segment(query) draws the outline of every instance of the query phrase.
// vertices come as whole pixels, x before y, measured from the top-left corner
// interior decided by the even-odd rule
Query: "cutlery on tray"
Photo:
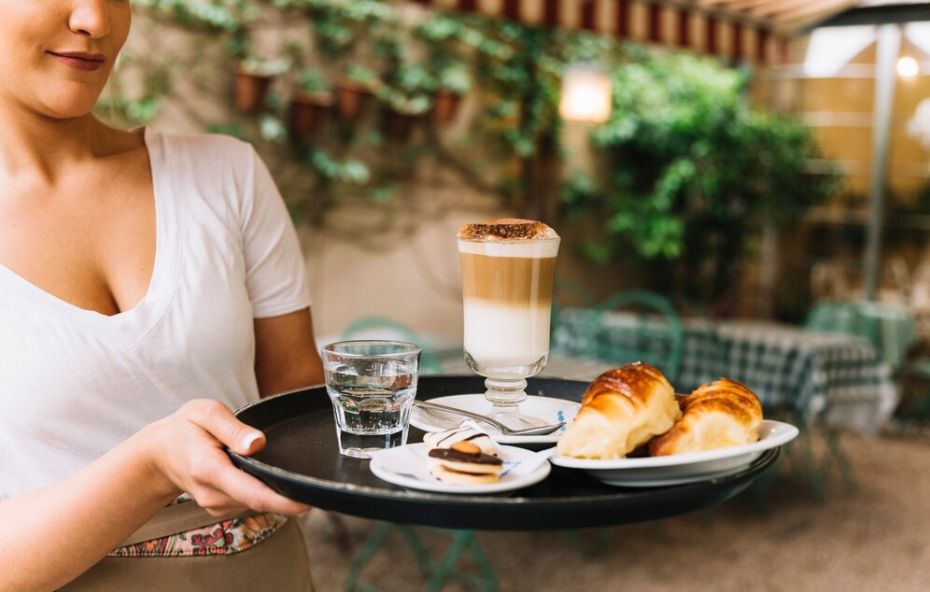
[[[565,425],[565,421],[542,426],[520,429],[513,429],[497,420],[474,412],[428,401],[415,400],[413,404],[417,407],[428,410],[432,410],[464,416],[486,423],[500,430],[503,435],[514,436],[547,435],[556,431]]]

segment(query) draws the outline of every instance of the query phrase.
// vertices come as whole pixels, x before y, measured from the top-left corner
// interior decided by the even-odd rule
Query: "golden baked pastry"
[[[613,459],[622,457],[648,441],[654,436],[666,432],[681,415],[672,387],[662,372],[648,364],[639,362],[605,372],[593,381],[584,394],[579,412],[559,441],[557,448],[560,455],[569,457],[597,459]]]
[[[683,415],[668,432],[654,439],[650,444],[650,455],[660,456],[709,450],[754,442],[758,440],[758,428],[763,418],[762,407],[758,399],[752,391],[742,384],[727,378],[722,378],[714,382],[700,387],[681,400]]]

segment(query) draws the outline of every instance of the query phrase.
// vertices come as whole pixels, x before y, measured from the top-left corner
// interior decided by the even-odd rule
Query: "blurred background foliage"
[[[364,196],[384,203],[397,193],[391,187],[407,177],[425,157],[438,157],[483,190],[497,193],[505,203],[520,207],[528,190],[527,169],[543,138],[558,138],[561,123],[558,107],[562,69],[577,60],[621,53],[621,47],[610,39],[514,24],[476,14],[405,9],[404,4],[366,0],[138,0],[133,9],[162,26],[201,34],[204,43],[222,45],[229,62],[216,65],[217,70],[283,80],[250,116],[203,121],[204,129],[235,135],[253,142],[271,141],[287,145],[293,157],[307,166],[306,173],[315,178],[312,187],[287,196],[298,219],[320,220],[318,209],[341,196]],[[130,92],[118,73],[98,111],[105,118],[122,126],[142,125],[158,116],[161,107],[176,89],[171,77],[187,75],[185,64],[158,61],[157,56],[126,54],[121,71],[134,70],[135,92]],[[377,114],[364,124],[330,117],[331,129],[312,138],[296,139],[286,131],[289,103],[285,87],[316,93],[339,93],[348,82],[361,87],[377,101]],[[477,105],[454,137],[430,120],[440,94],[469,95]],[[274,57],[256,50],[255,38],[265,30],[292,26],[296,22],[306,25],[306,34],[291,38]]]
[[[597,176],[571,174],[561,196],[568,217],[603,220],[600,230],[582,245],[590,259],[605,263],[619,260],[636,261],[655,289],[694,295],[697,289],[706,301],[718,297],[736,282],[736,273],[764,223],[779,225],[799,220],[807,209],[827,199],[839,186],[840,175],[834,170],[810,171],[808,163],[818,155],[810,130],[795,120],[751,109],[744,97],[748,76],[739,70],[723,68],[714,61],[686,55],[655,55],[643,52],[613,72],[613,109],[609,121],[593,130],[591,138],[600,166]]]
[[[581,229],[583,254],[597,263],[633,262],[650,287],[710,302],[728,288],[764,223],[781,224],[797,219],[809,208],[827,198],[839,182],[834,170],[810,171],[806,165],[817,153],[809,130],[796,121],[751,109],[746,100],[747,74],[708,59],[664,54],[590,34],[526,26],[482,16],[372,0],[135,0],[134,11],[162,27],[194,34],[205,56],[210,46],[220,48],[221,61],[208,64],[227,92],[214,101],[231,106],[240,100],[229,92],[234,77],[247,76],[274,82],[255,108],[211,110],[201,123],[204,130],[232,134],[254,143],[263,154],[293,163],[296,174],[276,174],[296,220],[325,227],[329,208],[345,200],[360,200],[380,208],[404,208],[405,191],[397,191],[428,163],[448,168],[480,192],[495,195],[518,215],[559,215],[562,227]],[[156,118],[167,101],[184,104],[177,78],[193,79],[193,65],[160,53],[126,53],[98,110],[105,119],[124,126],[141,125]],[[600,63],[613,77],[613,110],[609,121],[593,129],[589,140],[595,170],[540,177],[539,171],[566,166],[562,121],[558,109],[563,71],[573,63]],[[296,134],[291,121],[296,93],[311,101],[325,122],[309,134]],[[363,119],[340,117],[338,104],[347,88],[362,89],[374,104]],[[454,125],[437,117],[442,94],[471,101],[468,111],[459,110]],[[259,50],[258,36],[284,28],[292,31],[274,54]],[[559,207],[541,208],[536,203],[552,190]]]

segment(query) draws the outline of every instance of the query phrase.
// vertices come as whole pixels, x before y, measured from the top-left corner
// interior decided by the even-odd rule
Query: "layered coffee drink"
[[[481,224],[466,224],[458,232],[458,246],[462,268],[464,319],[464,348],[467,362],[476,372],[491,379],[518,380],[525,386],[524,378],[535,375],[545,366],[548,357],[553,281],[560,238],[552,228],[540,222],[518,219],[501,219]]]

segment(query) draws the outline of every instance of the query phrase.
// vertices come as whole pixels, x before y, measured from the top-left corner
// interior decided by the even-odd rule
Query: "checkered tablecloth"
[[[817,420],[870,433],[876,433],[891,415],[898,396],[889,370],[869,341],[844,334],[810,332],[798,327],[754,322],[712,322],[694,319],[683,323],[680,367],[669,377],[679,392],[689,392],[698,386],[723,376],[742,382],[753,390],[767,408],[790,408],[807,421]],[[586,309],[563,309],[560,314],[553,337],[553,357],[566,356],[600,360],[611,367],[640,359],[661,367],[667,363],[670,345],[665,326],[657,320],[624,313],[596,313]]]

